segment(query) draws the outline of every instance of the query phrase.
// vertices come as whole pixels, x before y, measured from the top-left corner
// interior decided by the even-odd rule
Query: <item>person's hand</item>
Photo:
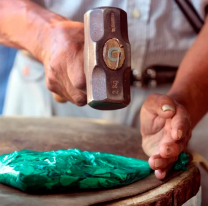
[[[165,95],[154,94],[149,96],[142,106],[140,116],[141,124],[142,146],[144,151],[149,157],[149,164],[152,169],[155,170],[155,174],[158,179],[164,179],[171,168],[181,152],[184,151],[190,138],[191,138],[190,119],[188,114],[185,108],[169,97]]]
[[[39,58],[43,63],[45,67],[46,81],[46,85],[49,90],[56,94],[56,99],[64,100],[69,101],[79,106],[82,106],[86,104],[86,99],[85,88],[86,86],[83,61],[84,33],[84,28],[83,23],[75,22],[67,20],[63,19],[63,20],[55,22],[45,29],[41,38],[43,45],[39,55],[41,55]]]
[[[0,22],[0,42],[6,45],[25,50],[45,65],[46,83],[47,88],[60,97],[59,99],[66,101],[70,101],[78,106],[82,106],[86,104],[86,99],[85,88],[86,86],[83,62],[84,32],[84,27],[83,23],[72,21],[48,10],[31,1],[25,0],[18,0],[14,2],[13,0],[5,0],[0,2],[0,17],[5,20]]]

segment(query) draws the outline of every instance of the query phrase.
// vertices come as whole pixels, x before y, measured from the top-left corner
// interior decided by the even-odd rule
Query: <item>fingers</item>
[[[165,169],[161,170],[155,170],[155,174],[156,178],[160,180],[164,179],[167,175],[169,171],[173,165],[172,163],[170,166]]]
[[[149,164],[152,169],[155,170],[155,174],[156,178],[161,180],[165,178],[167,175],[169,171],[172,167],[174,163],[177,159],[177,157],[174,157],[165,159],[163,158],[159,155],[155,155],[149,158]]]
[[[141,132],[142,136],[146,136],[148,135],[155,134],[160,131],[165,125],[166,120],[172,118],[175,114],[176,109],[176,105],[174,101],[169,97],[165,95],[153,94],[151,94],[144,103],[141,109],[140,116]]]
[[[55,98],[59,101],[63,101],[67,100],[79,106],[84,106],[87,102],[85,91],[86,83],[84,71],[83,57],[84,39],[84,27],[83,23],[74,22],[65,20],[58,23],[59,24],[54,24],[49,33],[48,39],[47,43],[45,47],[45,52],[43,56],[43,62],[45,67],[46,79],[46,85],[48,89],[54,93],[56,93]]]
[[[77,61],[75,61],[72,67],[70,63],[67,69],[68,76],[70,79],[73,86],[74,87],[86,93],[86,79],[83,67],[84,64],[83,59],[83,50],[81,50],[80,50],[78,55],[77,53]]]
[[[170,164],[174,163],[177,159],[177,157],[166,158],[166,159],[162,157],[160,157],[162,156],[158,154],[150,157],[148,162],[149,162],[150,167],[154,170],[162,169],[166,169]]]
[[[52,93],[52,94],[54,98],[57,102],[63,103],[67,102],[67,99],[64,98],[59,95],[55,94],[57,93]]]
[[[149,164],[152,169],[155,170],[155,176],[159,179],[164,179],[168,173],[168,172],[172,167],[174,163],[177,159],[179,154],[183,151],[184,151],[186,147],[186,143],[185,138],[184,140],[168,142],[162,143],[163,141],[161,141],[161,144],[159,147],[159,154],[153,155],[149,158]],[[168,138],[163,138],[166,139],[165,141],[167,141],[167,139]]]
[[[166,165],[168,166],[163,169],[159,169],[155,170],[155,175],[157,179],[161,180],[165,178],[168,174],[168,173],[172,168],[174,164],[174,163],[177,159],[175,161],[170,163],[171,164]]]
[[[71,102],[77,105],[78,106],[82,106],[86,104],[87,102],[87,98],[85,93],[78,89],[73,86],[69,78],[68,77],[67,73],[66,73],[62,70],[59,71],[61,72],[57,72],[58,69],[56,69],[49,67],[50,68],[46,70],[46,85],[49,90],[55,93],[56,93],[55,98],[56,100],[61,101],[59,100],[64,101],[66,100]],[[62,99],[58,98],[58,94],[61,98]]]
[[[178,156],[185,148],[184,141],[179,141],[181,142],[169,142],[162,144],[161,145],[159,149],[159,154],[162,156],[160,157],[167,158],[173,158]]]
[[[155,170],[155,175],[157,179],[161,180],[165,178],[167,174],[167,171],[165,170]]]
[[[190,119],[188,114],[185,108],[172,100],[173,99],[165,95],[153,94],[146,100],[141,111],[141,117],[143,117],[142,122],[144,124],[147,126],[148,123],[150,118],[154,120],[155,120],[155,116],[156,117],[161,119],[157,119],[157,124],[155,124],[155,126],[162,125],[162,124],[165,120],[166,119],[170,119],[171,117],[171,128],[170,128],[172,139],[173,140],[177,141],[185,137],[190,128]],[[144,109],[148,110],[152,115],[153,116],[148,116]]]
[[[165,95],[153,94],[148,97],[143,106],[146,109],[152,113],[160,116],[161,117],[166,119],[169,118],[173,117],[173,114],[174,116],[176,110],[176,106],[173,100],[169,97]]]
[[[153,94],[146,100],[142,107],[140,115],[141,121],[141,132],[143,139],[142,146],[146,154],[150,156],[149,160],[149,164],[152,169],[155,170],[155,176],[159,179],[165,178],[168,172],[173,165],[177,158],[180,153],[186,149],[187,143],[191,136],[190,119],[188,114],[185,108],[166,95]]]
[[[172,129],[171,131],[171,135],[174,141],[175,140],[179,140],[185,137],[189,131],[190,129],[190,120],[189,116],[186,111],[185,108],[180,105],[176,107],[178,108],[177,109],[176,113],[171,122]]]

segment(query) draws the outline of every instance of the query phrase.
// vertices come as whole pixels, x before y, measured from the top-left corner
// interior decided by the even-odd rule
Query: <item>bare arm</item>
[[[44,9],[38,5],[34,3],[29,0],[0,0],[0,19],[2,19],[0,22],[0,43],[9,46],[14,47],[20,49],[25,49],[31,52],[35,57],[39,56],[40,48],[42,51],[45,36],[44,32],[48,32],[49,29],[52,25],[61,21],[66,21],[65,18],[48,11]],[[37,50],[38,52],[34,52]]]
[[[84,27],[83,23],[71,21],[65,18],[47,10],[28,0],[0,0],[0,43],[5,45],[27,50],[36,58],[44,64],[46,76],[46,85],[48,89],[59,95],[64,99],[70,101],[78,106],[82,106],[86,104],[86,95],[83,91],[85,90],[85,78],[83,64]]]
[[[208,107],[208,28],[208,21],[206,21],[205,25],[194,43],[185,56],[180,66],[174,83],[167,95],[153,94],[146,100],[142,107],[140,115],[141,123],[142,145],[146,154],[150,156],[149,161],[151,168],[155,170],[155,174],[157,178],[162,179],[165,177],[180,153],[185,150],[188,142],[191,137],[191,132],[194,127],[207,111]]]
[[[170,96],[185,107],[190,115],[192,125],[192,129],[196,125],[201,118],[205,115],[208,109],[208,21],[206,21],[205,25],[192,46],[185,56],[181,64],[175,80],[173,85],[168,94]]]

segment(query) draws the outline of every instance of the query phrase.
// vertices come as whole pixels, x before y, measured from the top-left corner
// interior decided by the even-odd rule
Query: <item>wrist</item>
[[[56,26],[63,24],[63,22],[69,21],[69,20],[63,17],[48,11],[45,11],[46,13],[40,16],[38,20],[39,21],[36,21],[35,25],[33,25],[28,34],[29,36],[33,36],[31,43],[26,46],[26,50],[27,50],[37,59],[43,63],[47,55],[53,41],[56,37],[57,36],[55,30],[54,32]]]
[[[59,50],[59,53],[66,54],[66,51],[69,52],[72,50],[73,52],[78,50],[79,48],[83,46],[84,41],[84,37],[83,33],[84,29],[83,23],[71,21],[71,20],[65,18],[52,13],[50,17],[50,15],[48,15],[48,21],[44,22],[43,26],[40,28],[42,28],[38,35],[37,41],[35,42],[37,43],[33,48],[34,55],[44,64],[47,64],[51,57],[52,56],[56,57],[55,56]],[[75,45],[77,46],[72,46]]]
[[[169,96],[174,100],[185,108],[190,117],[191,125],[192,130],[198,122],[205,113],[204,109],[205,109],[203,105],[200,105],[200,102],[204,100],[203,99],[201,95],[199,95],[200,91],[199,88],[195,85],[186,85],[185,81],[184,84],[180,84],[180,86],[173,85],[173,86],[167,94]]]
[[[36,58],[42,62],[42,53],[46,47],[45,42],[49,41],[48,37],[50,36],[50,30],[56,22],[66,21],[67,19],[47,10],[43,8],[37,4],[27,0],[16,0],[14,5],[14,0],[2,0],[0,3],[0,18],[5,20],[0,22],[0,43],[13,47],[26,50],[32,54]]]

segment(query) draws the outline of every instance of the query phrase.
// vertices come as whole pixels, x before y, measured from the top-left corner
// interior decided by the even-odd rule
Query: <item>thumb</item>
[[[176,105],[173,99],[166,95],[154,94],[153,94],[148,97],[143,106],[143,107],[151,113],[155,115],[157,115],[161,117],[166,119],[171,118],[173,117],[176,112]]]

